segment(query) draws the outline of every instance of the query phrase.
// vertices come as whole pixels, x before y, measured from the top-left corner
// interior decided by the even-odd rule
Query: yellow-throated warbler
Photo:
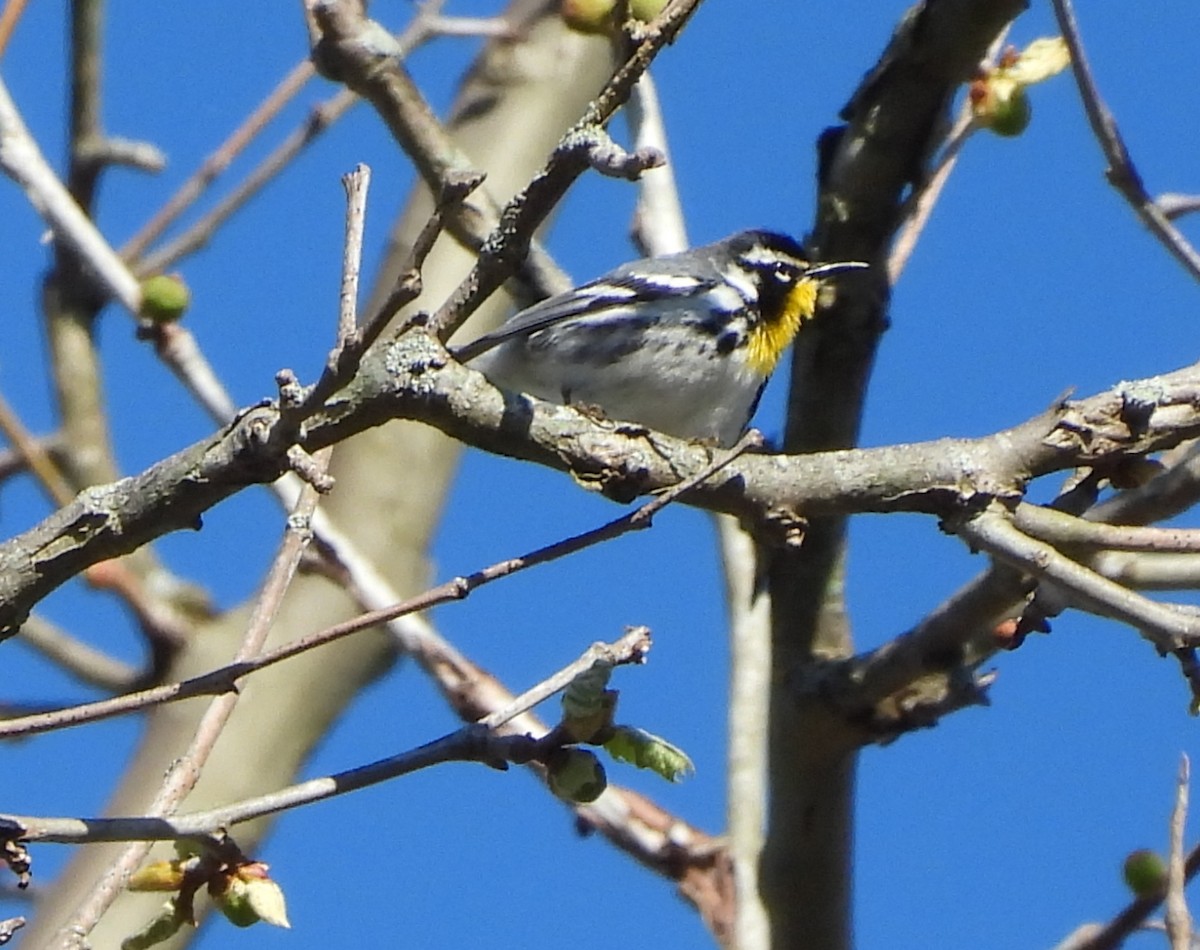
[[[810,264],[797,240],[767,230],[749,230],[685,252],[626,263],[600,278],[521,310],[498,329],[454,350],[456,358],[485,374],[494,385],[558,403],[598,407],[610,418],[633,422],[682,438],[715,440],[720,445],[732,445],[747,426],[771,371],[802,325],[814,315],[820,277],[868,265],[858,262]]]

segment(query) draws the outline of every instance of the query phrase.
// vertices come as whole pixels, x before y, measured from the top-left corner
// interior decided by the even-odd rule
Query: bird
[[[820,281],[832,275],[869,266],[859,261],[811,263],[800,243],[785,233],[753,228],[690,250],[628,262],[600,277],[521,310],[495,330],[450,351],[458,361],[482,373],[493,385],[556,403],[599,409],[606,418],[635,423],[678,438],[732,446],[747,428],[766,383],[788,345],[815,314]]]

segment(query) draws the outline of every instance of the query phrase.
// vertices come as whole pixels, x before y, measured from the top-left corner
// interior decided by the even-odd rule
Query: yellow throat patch
[[[803,278],[788,292],[779,314],[773,319],[764,319],[751,329],[747,346],[747,358],[751,368],[765,376],[773,371],[784,350],[788,347],[803,324],[815,315],[819,286],[817,279]]]

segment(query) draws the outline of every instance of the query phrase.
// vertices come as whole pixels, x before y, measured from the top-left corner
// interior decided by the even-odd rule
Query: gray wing
[[[719,281],[714,277],[683,277],[664,272],[647,272],[629,273],[627,265],[606,276],[540,302],[516,314],[496,330],[451,351],[457,360],[464,363],[513,338],[531,335],[548,327],[571,319],[629,306],[634,300],[645,302],[690,296],[712,288]]]

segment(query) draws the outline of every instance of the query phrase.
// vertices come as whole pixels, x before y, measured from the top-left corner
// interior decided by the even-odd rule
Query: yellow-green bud
[[[683,750],[664,739],[644,730],[626,726],[617,726],[612,735],[604,744],[605,748],[616,760],[630,762],[639,768],[650,769],[671,782],[679,781],[695,773],[694,764]]]
[[[1023,86],[999,74],[979,80],[971,88],[972,109],[975,115],[988,129],[1001,136],[1010,137],[1019,135],[1028,127],[1032,116],[1031,106]]]
[[[214,903],[231,922],[240,927],[246,927],[261,921],[283,928],[290,928],[283,892],[277,883],[268,876],[268,866],[261,862],[248,862],[209,882],[209,891]]]
[[[149,891],[178,891],[184,883],[184,874],[183,861],[175,859],[153,862],[142,867],[130,877],[128,885],[129,890],[142,892]]]
[[[1167,878],[1167,867],[1161,856],[1149,849],[1138,849],[1128,855],[1123,866],[1123,876],[1126,883],[1134,894],[1139,898],[1149,898],[1161,895],[1165,889]]]
[[[1041,82],[1063,71],[1070,63],[1068,47],[1060,36],[1035,40],[1021,52],[1011,47],[1004,51],[995,67],[984,69],[970,85],[969,96],[972,112],[981,124],[997,134],[1004,136],[1015,136],[1024,131],[1031,119],[1032,110],[1026,91],[1028,86]]]
[[[239,927],[248,927],[258,922],[261,918],[249,897],[249,884],[236,878],[229,878],[224,890],[217,894],[212,894],[214,903],[231,923]]]
[[[156,323],[168,323],[180,320],[190,303],[190,293],[182,278],[177,275],[156,275],[145,280],[141,285],[142,299],[139,316]]]
[[[605,769],[596,755],[589,751],[575,748],[561,749],[547,764],[549,785],[553,793],[562,800],[572,803],[588,803],[597,799],[607,786]]]

